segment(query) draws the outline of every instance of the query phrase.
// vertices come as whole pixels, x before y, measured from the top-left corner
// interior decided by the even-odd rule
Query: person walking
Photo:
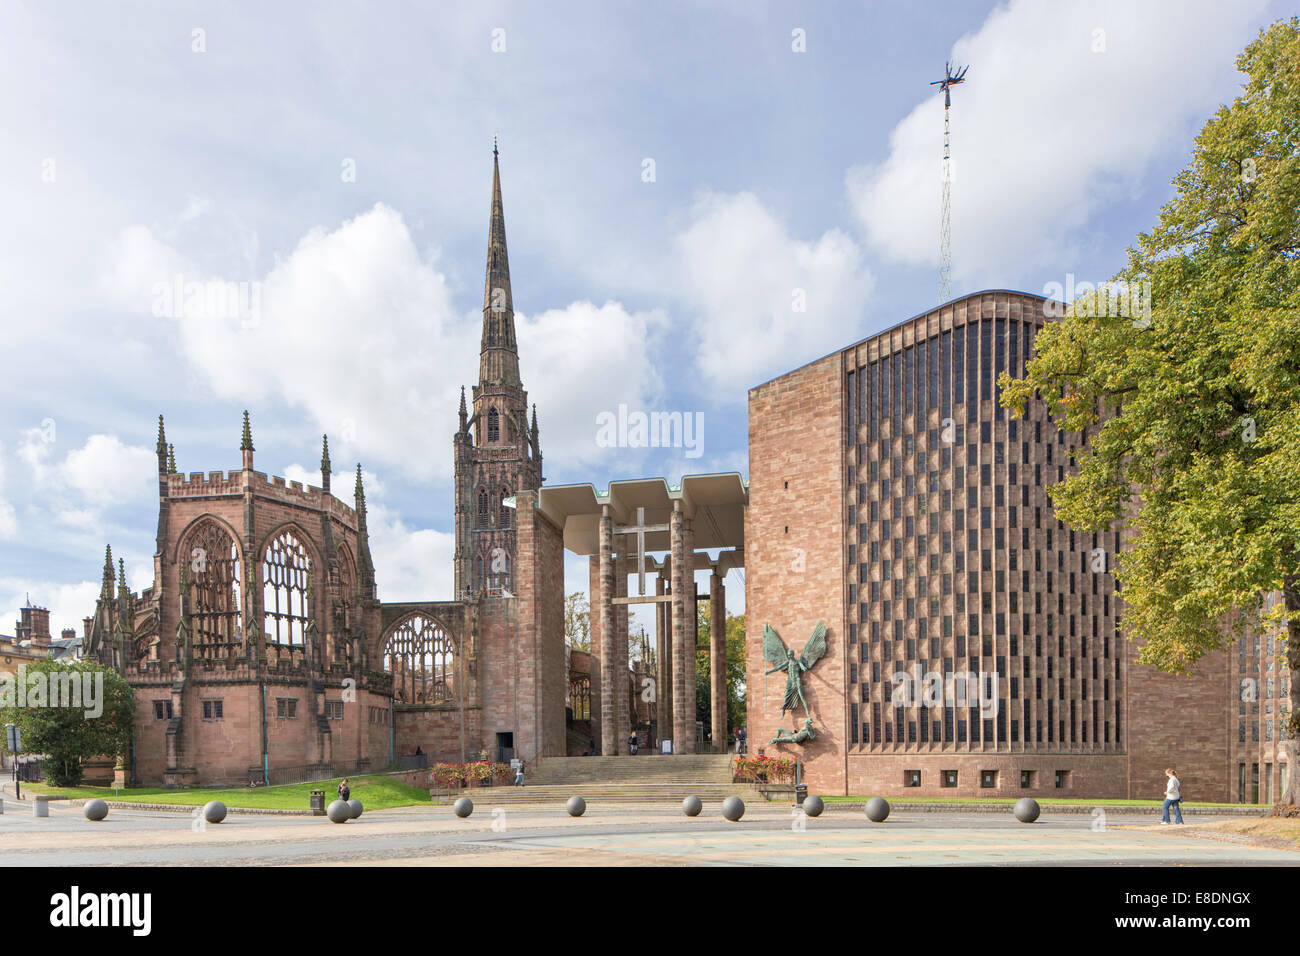
[[[344,778],[340,783],[338,787],[338,793],[339,799],[345,802],[349,800],[350,796],[350,790],[348,778]]]
[[[524,763],[521,758],[517,764],[514,786],[524,786]]]
[[[1165,798],[1163,805],[1162,825],[1170,824],[1170,807],[1174,810],[1176,824],[1183,824],[1184,822],[1181,812],[1181,791],[1180,780],[1174,769],[1170,768],[1165,770],[1168,779]]]
[[[636,734],[634,731],[629,738],[629,747],[631,755],[636,755],[638,747],[638,739]]]

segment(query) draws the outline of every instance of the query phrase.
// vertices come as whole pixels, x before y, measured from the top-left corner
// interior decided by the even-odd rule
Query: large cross
[[[647,532],[669,531],[669,524],[645,525],[645,507],[637,507],[636,525],[619,526],[614,529],[614,534],[635,534],[637,542],[637,562],[638,592],[641,597],[645,597],[645,536]]]

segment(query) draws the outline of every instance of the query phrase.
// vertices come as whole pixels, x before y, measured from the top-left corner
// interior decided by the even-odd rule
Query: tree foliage
[[[1117,280],[1134,290],[1149,282],[1151,315],[1115,315],[1104,299],[1093,295],[1071,304],[1063,320],[1042,328],[1023,381],[1001,376],[1003,405],[1022,412],[1029,401],[1043,400],[1058,428],[1087,433],[1089,444],[1078,454],[1079,472],[1050,488],[1055,514],[1076,529],[1097,530],[1123,518],[1127,546],[1116,571],[1126,606],[1123,626],[1130,637],[1143,643],[1139,660],[1170,672],[1188,671],[1206,652],[1222,647],[1261,619],[1287,629],[1293,715],[1300,712],[1296,670],[1300,668],[1300,22],[1291,18],[1262,31],[1237,60],[1246,79],[1240,95],[1206,122],[1153,230],[1139,235]],[[1261,608],[1261,596],[1280,591],[1283,601]]]
[[[84,761],[97,757],[115,757],[125,755],[130,744],[135,707],[134,694],[124,680],[116,671],[88,661],[43,660],[27,665],[6,689],[0,712],[0,723],[15,723],[19,727],[24,753],[45,755],[45,776],[55,786],[80,785]],[[48,690],[56,681],[63,685],[68,678],[80,682],[87,676],[93,682],[98,674],[102,684],[102,692],[95,707],[90,707],[90,698],[83,694],[77,706],[47,706],[56,699]],[[38,684],[43,688],[40,698],[35,699],[34,690]],[[20,695],[16,685],[20,680],[26,685]]]
[[[745,616],[741,615],[727,615],[725,648],[726,668],[725,678],[728,709],[728,728],[742,727],[745,720],[745,690],[746,670],[745,647]],[[711,625],[708,605],[701,601],[697,606],[697,618],[698,638],[696,650],[696,719],[704,723],[706,730],[711,727]]]
[[[565,596],[564,621],[566,642],[573,650],[590,651],[590,607],[586,595],[579,591]]]

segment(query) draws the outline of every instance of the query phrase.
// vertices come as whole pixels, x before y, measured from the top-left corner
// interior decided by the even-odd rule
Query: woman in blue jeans
[[[1163,805],[1162,824],[1170,824],[1170,809],[1172,805],[1175,815],[1175,824],[1184,824],[1181,812],[1181,796],[1180,781],[1175,771],[1170,768],[1165,771],[1168,779],[1165,799]]]

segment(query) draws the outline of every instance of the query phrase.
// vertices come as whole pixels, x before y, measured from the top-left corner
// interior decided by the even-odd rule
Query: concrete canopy
[[[748,488],[739,473],[730,473],[684,476],[679,487],[670,486],[662,477],[613,481],[603,495],[590,483],[549,486],[540,489],[537,509],[563,531],[565,549],[578,555],[590,556],[599,554],[599,521],[603,508],[609,506],[615,526],[636,525],[638,508],[645,508],[644,525],[666,525],[677,501],[686,517],[693,521],[696,571],[711,567],[706,550],[722,549],[720,572],[744,566],[744,515],[748,502]],[[667,530],[645,533],[646,552],[669,552],[671,547]],[[657,563],[647,555],[647,569],[669,562]]]

